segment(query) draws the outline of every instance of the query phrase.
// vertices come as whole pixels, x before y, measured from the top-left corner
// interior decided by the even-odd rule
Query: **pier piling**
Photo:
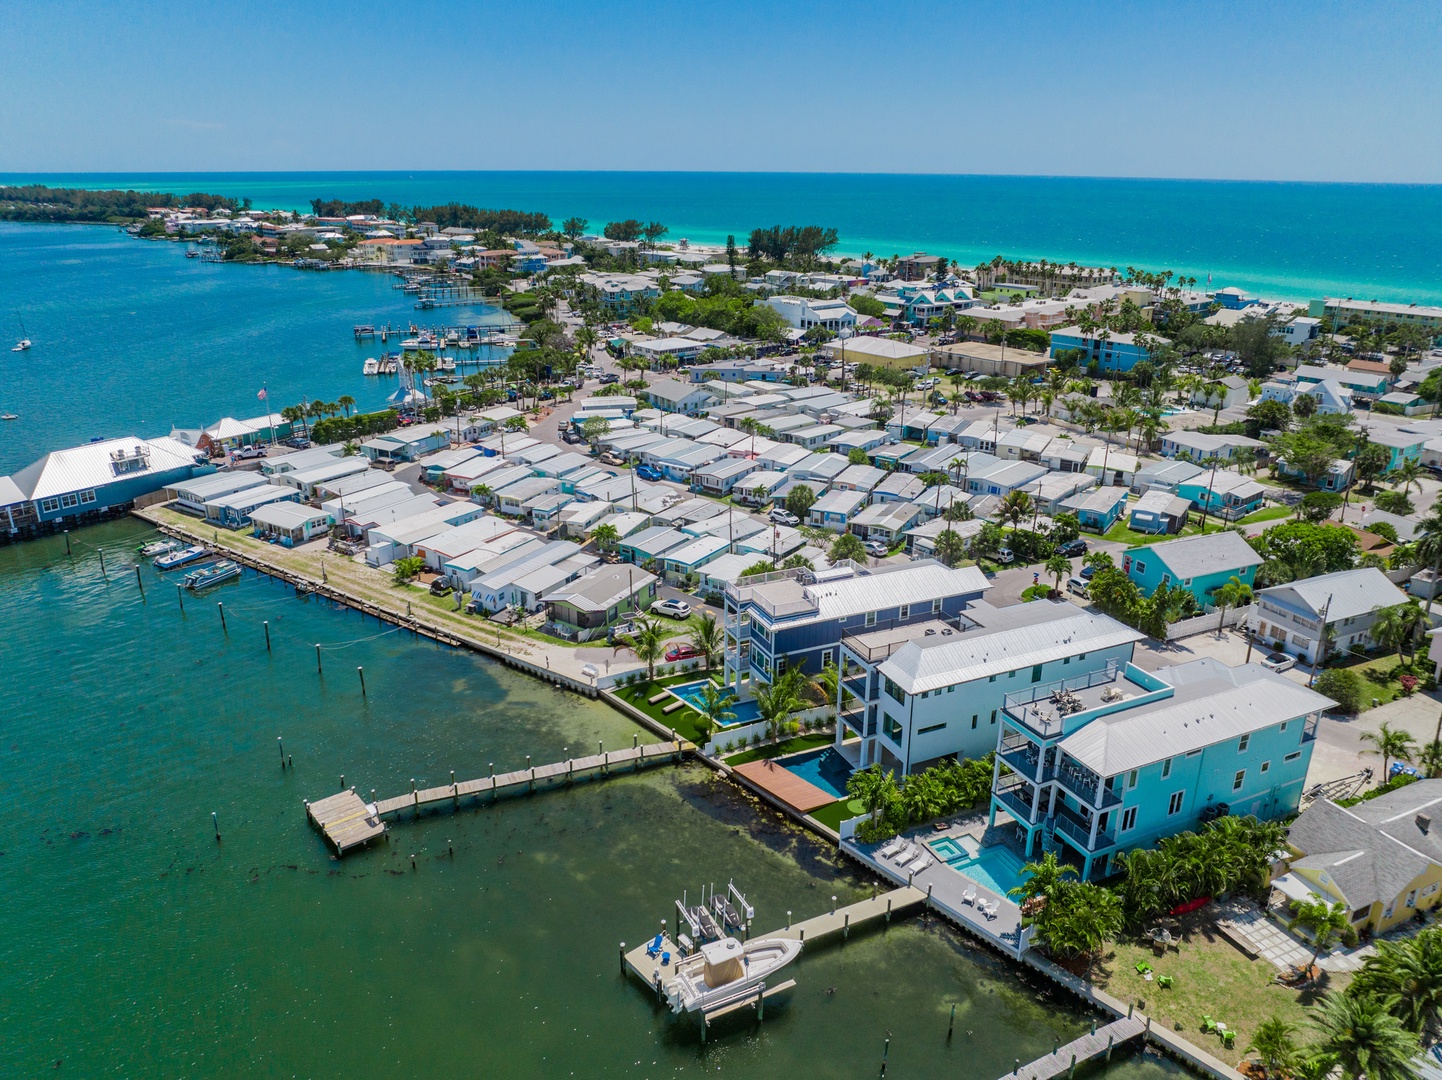
[[[213,811],[212,816],[213,826],[215,838],[218,843],[221,839],[221,834],[218,825],[218,813]]]
[[[278,736],[277,739],[282,768],[285,768],[285,754],[283,746],[283,741],[282,737]]]
[[[66,546],[66,551],[67,557],[72,556],[72,552],[69,534],[69,530],[63,530]]]
[[[176,587],[179,606],[182,613],[184,612],[183,587],[177,583]]]
[[[226,625],[223,602],[218,602],[217,605],[222,626],[223,633],[229,634]]]
[[[363,699],[367,697],[366,689],[363,666],[358,665],[357,668]]]
[[[135,568],[136,584],[143,599],[144,597],[144,589],[143,582],[139,565],[137,564]]]
[[[271,644],[269,631],[268,620],[264,620],[263,625],[267,653],[271,652]]]
[[[340,774],[340,779],[339,790],[345,790],[345,778],[344,774]]]
[[[950,1015],[947,1039],[950,1040],[953,1036],[955,1020],[956,1004],[953,1002],[950,1009]]]
[[[97,549],[99,555],[100,567],[102,572],[102,576],[108,581],[108,575],[106,571],[103,549]]]
[[[321,648],[320,644],[316,644],[315,649],[316,653],[317,667],[318,674],[323,674],[321,654]]]
[[[626,944],[623,940],[619,945],[620,965],[621,971],[624,975],[626,968],[625,953],[626,955]]]

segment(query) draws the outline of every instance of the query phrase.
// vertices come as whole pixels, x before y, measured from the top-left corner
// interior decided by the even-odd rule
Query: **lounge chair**
[[[879,850],[879,855],[883,858],[889,858],[899,852],[906,842],[902,837],[896,837]]]
[[[1217,1033],[1218,1029],[1216,1022],[1208,1015],[1204,1015],[1202,1019],[1201,1031],[1204,1033]]]
[[[1229,1048],[1233,1046],[1236,1038],[1236,1031],[1229,1029],[1221,1032],[1222,1042],[1224,1046]]]
[[[921,855],[920,850],[913,845],[908,844],[899,855],[895,861],[898,868],[905,868],[907,864]]]
[[[963,904],[972,905],[975,903],[977,894],[975,889],[969,889],[964,892],[962,899]]]
[[[664,936],[659,932],[650,944],[646,947],[646,955],[654,957],[660,953]]]
[[[988,919],[992,917],[992,909],[990,903],[985,899],[978,899],[975,904],[975,908],[979,913]]]
[[[932,865],[934,860],[928,855],[923,854],[920,858],[910,865],[909,870],[912,875],[919,873]]]
[[[1159,975],[1156,980],[1161,989],[1173,989],[1174,977],[1170,975]]]
[[[1143,960],[1138,962],[1134,967],[1139,975],[1145,975],[1150,973],[1154,970],[1150,964]]]

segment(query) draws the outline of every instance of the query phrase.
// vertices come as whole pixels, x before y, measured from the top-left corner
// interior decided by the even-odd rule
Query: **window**
[[[887,676],[884,681],[885,690],[887,694],[899,703],[905,704],[906,700],[906,692],[904,691]]]
[[[1284,757],[1284,763],[1290,763],[1300,758],[1302,752],[1298,751],[1289,754]]]
[[[955,691],[956,687],[955,685],[951,685],[946,688],[946,693],[951,693]]]
[[[1172,768],[1172,759],[1166,759],[1162,765],[1161,778],[1166,780],[1170,776]]]
[[[1015,678],[1018,673],[1016,670],[1014,670],[1008,673],[1008,678]]]
[[[1270,761],[1264,761],[1260,767],[1260,773],[1265,774],[1269,772],[1270,768]]]
[[[910,604],[902,604],[899,609],[899,618],[903,620],[907,619],[910,614]]]
[[[1127,785],[1128,789],[1135,788],[1138,782],[1139,776],[1139,770],[1132,770],[1128,777]]]
[[[996,680],[997,676],[994,674],[989,677],[988,682],[993,684]]]
[[[59,510],[59,500],[55,498],[48,498],[41,501],[41,509],[42,513],[47,513]]]
[[[932,602],[931,610],[933,614],[937,614],[941,612],[942,608],[942,602],[940,598],[936,598]]]
[[[1244,734],[1239,741],[1238,750],[1240,752],[1244,752],[1248,749],[1250,738],[1250,734]]]
[[[73,493],[62,496],[60,501],[63,508],[72,508],[78,505],[78,496]]]
[[[993,709],[990,716],[990,724],[995,725],[997,721],[997,710]]]
[[[948,725],[944,722],[926,727],[924,727],[918,730],[917,734],[922,735],[937,731],[942,730]]]
[[[865,613],[864,624],[867,627],[871,627],[875,626],[877,613],[874,611]]]
[[[1414,889],[1409,892],[1406,898],[1404,906],[1410,908],[1415,906],[1417,895],[1417,890]]]
[[[898,744],[901,740],[902,726],[888,713],[883,713],[884,719],[883,730],[888,739]]]
[[[94,490],[83,491],[79,495],[79,500],[81,504],[87,504],[96,502],[96,494]]]
[[[1130,807],[1125,809],[1122,815],[1120,828],[1123,832],[1131,830],[1135,826],[1136,822],[1138,807]]]
[[[1135,568],[1138,573],[1144,573],[1146,568],[1146,564],[1140,560],[1135,563]]]
[[[1168,807],[1168,815],[1174,815],[1179,812],[1182,808],[1185,793],[1181,791],[1173,793],[1170,797]]]
[[[1233,783],[1233,791],[1237,791],[1241,789],[1245,780],[1246,769],[1236,771]]]
[[[978,714],[973,714],[971,721],[971,728],[974,730],[978,727]]]
[[[1280,732],[1284,732],[1287,730],[1289,722],[1283,722],[1279,727]],[[1262,637],[1265,637],[1266,635],[1264,630]]]
[[[1034,684],[1042,679],[1043,665],[1038,664],[1033,666],[1031,676],[1031,680]]]
[[[1066,656],[1063,660],[1064,666],[1071,664],[1071,658]]]

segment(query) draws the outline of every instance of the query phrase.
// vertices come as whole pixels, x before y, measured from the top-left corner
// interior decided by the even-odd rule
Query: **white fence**
[[[1245,623],[1250,609],[1246,607],[1233,607],[1227,609],[1224,615],[1219,616],[1215,611],[1166,625],[1166,640],[1170,641],[1204,632],[1215,632],[1218,628],[1219,624],[1224,627],[1235,627]]]

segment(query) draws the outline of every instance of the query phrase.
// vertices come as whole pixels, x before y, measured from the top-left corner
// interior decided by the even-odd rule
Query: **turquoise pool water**
[[[847,797],[846,784],[853,770],[849,762],[833,747],[825,747],[778,760],[786,769],[817,787],[832,794],[838,799]]]
[[[996,846],[977,850],[975,842],[951,837],[945,837],[930,843],[931,850],[949,866],[986,888],[1004,896],[1024,880],[1023,861],[1006,847]]]
[[[733,702],[727,710],[735,714],[735,719],[726,722],[725,727],[729,727],[747,724],[760,719],[760,711],[754,700],[743,702]],[[709,680],[700,680],[696,682],[670,687],[671,692],[698,711],[702,711],[701,707],[702,693]]]

